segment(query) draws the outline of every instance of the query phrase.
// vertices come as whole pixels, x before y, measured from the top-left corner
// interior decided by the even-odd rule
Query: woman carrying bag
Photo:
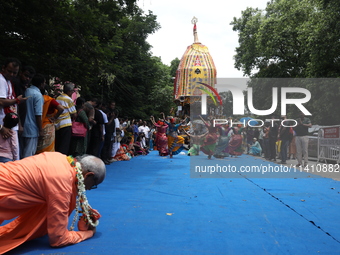
[[[72,126],[72,135],[70,149],[70,153],[68,153],[74,157],[82,155],[86,153],[87,147],[87,133],[90,127],[87,114],[86,113],[83,108],[84,102],[85,104],[85,99],[81,97],[78,97],[76,101],[77,116],[75,120],[73,121]]]

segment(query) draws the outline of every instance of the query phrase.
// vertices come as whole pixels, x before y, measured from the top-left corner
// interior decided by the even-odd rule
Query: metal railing
[[[329,162],[333,162],[340,163],[340,125],[335,126],[325,127],[320,128],[319,132],[318,133],[318,161],[323,161],[327,163]]]

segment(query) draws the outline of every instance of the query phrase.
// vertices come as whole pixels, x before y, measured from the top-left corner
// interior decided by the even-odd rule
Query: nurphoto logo
[[[311,95],[310,91],[304,88],[292,87],[281,87],[281,115],[286,115],[287,105],[292,104],[296,106],[296,107],[307,116],[313,115],[302,105],[307,102],[311,99]],[[267,116],[275,112],[277,108],[278,102],[278,88],[273,86],[272,91],[272,105],[270,109],[264,110],[259,110],[254,107],[253,102],[253,90],[250,86],[247,90],[247,104],[248,108],[253,114],[261,116]],[[233,115],[244,115],[245,113],[244,96],[243,91],[241,88],[231,85],[223,85],[224,88],[232,93],[233,99]],[[203,115],[207,114],[207,95],[202,93],[201,100],[201,114]],[[287,93],[296,93],[303,94],[306,96],[303,98],[287,98]]]

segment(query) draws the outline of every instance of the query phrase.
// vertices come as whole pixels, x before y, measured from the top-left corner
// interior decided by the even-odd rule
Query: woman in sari
[[[209,123],[207,123],[200,115],[200,117],[204,123],[208,130],[208,134],[206,135],[202,146],[201,147],[201,151],[207,155],[208,155],[208,159],[211,159],[212,155],[215,153],[216,143],[218,138],[217,133],[217,128],[214,124],[213,122],[213,118],[211,118]]]
[[[113,157],[114,161],[126,161],[130,160],[130,158],[128,154],[127,153],[126,145],[123,146],[121,143],[120,146],[116,153],[117,154]]]
[[[190,138],[190,148],[187,155],[190,156],[198,156],[199,154],[200,148],[202,141],[203,137],[207,135],[209,133],[207,132],[203,134],[199,135],[197,135],[191,134],[184,130],[184,131]]]
[[[133,143],[132,140],[133,140],[133,137],[131,133],[131,136],[126,137],[126,136],[122,139],[121,143],[125,153],[130,159],[133,157],[134,157]],[[130,145],[132,141],[132,144],[132,148]]]
[[[130,153],[133,158],[135,154],[134,143],[134,137],[133,135],[128,137],[127,138],[127,149],[129,153]]]
[[[166,156],[169,154],[168,147],[168,139],[166,135],[166,133],[168,126],[165,122],[160,120],[156,123],[153,116],[151,116],[150,121],[155,125],[156,129],[156,134],[155,141],[154,141],[160,156]]]
[[[219,134],[215,150],[214,157],[216,158],[220,158],[229,157],[228,148],[227,148],[229,144],[230,138],[228,135],[230,129],[228,128],[227,132],[224,127],[219,127],[218,132]]]
[[[174,155],[178,155],[184,148],[184,139],[183,137],[178,135],[178,128],[184,123],[186,119],[185,119],[180,123],[176,124],[174,118],[170,118],[170,122],[165,121],[165,123],[169,126],[168,133],[168,146],[170,158],[174,157],[172,156]]]
[[[236,127],[231,129],[233,129],[233,134],[229,142],[228,151],[231,156],[235,156],[235,157],[243,154],[242,144],[243,142],[243,138],[241,134],[239,133],[239,129]]]
[[[42,117],[42,124],[43,136],[39,137],[38,142],[37,150],[36,154],[38,154],[44,152],[48,152],[55,151],[55,126],[54,122],[64,110],[64,107],[58,103],[55,99],[47,95],[44,95],[46,93],[43,91],[41,91],[43,95],[44,100],[43,110]]]

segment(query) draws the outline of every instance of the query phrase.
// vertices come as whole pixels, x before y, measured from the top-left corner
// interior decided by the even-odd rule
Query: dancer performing
[[[5,225],[0,226],[0,255],[11,250],[25,242],[48,234],[50,245],[53,247],[59,247],[78,243],[91,237],[95,234],[100,214],[90,206],[85,194],[85,190],[93,189],[104,180],[106,172],[104,163],[98,158],[91,155],[84,155],[75,159],[57,152],[45,152],[40,154],[11,162],[0,164],[0,224],[5,220],[13,220]],[[70,230],[67,229],[69,216],[76,207],[76,212]],[[79,231],[73,231],[75,223],[79,217],[78,212],[83,212],[78,222],[78,227]]]
[[[164,113],[162,113],[163,115],[163,119],[164,119],[166,124],[169,126],[168,135],[168,146],[170,158],[172,158],[174,154],[175,155],[179,154],[184,148],[184,139],[183,137],[178,135],[178,128],[187,120],[185,119],[181,122],[177,124],[175,124],[175,120],[174,118],[170,118],[170,122],[166,121],[165,118]]]
[[[240,132],[239,128],[235,127],[233,127],[233,134],[229,142],[228,151],[231,156],[235,156],[235,157],[243,154],[242,144],[243,140],[243,138]]]
[[[217,128],[218,127],[214,126],[213,120],[215,119],[211,118],[210,119],[210,123],[208,123],[201,117],[203,116],[199,116],[206,126],[208,130],[208,134],[206,135],[202,146],[201,147],[201,151],[207,155],[208,155],[208,159],[211,159],[212,155],[215,153],[216,143],[218,138],[217,133]]]
[[[150,119],[155,126],[156,128],[156,133],[155,144],[159,153],[160,156],[166,156],[169,154],[168,147],[168,139],[166,135],[166,133],[168,126],[164,121],[165,120],[160,120],[156,123],[154,118],[152,115]]]
[[[228,134],[229,134],[230,129],[229,127],[226,131],[224,127],[219,127],[218,130],[218,134],[219,134],[215,150],[214,157],[216,158],[220,158],[229,157],[228,148],[230,137]]]
[[[184,130],[183,130],[190,138],[190,148],[187,155],[190,156],[198,156],[199,154],[201,142],[203,137],[205,137],[208,133],[207,131],[206,133],[199,135],[195,135],[191,134]]]

